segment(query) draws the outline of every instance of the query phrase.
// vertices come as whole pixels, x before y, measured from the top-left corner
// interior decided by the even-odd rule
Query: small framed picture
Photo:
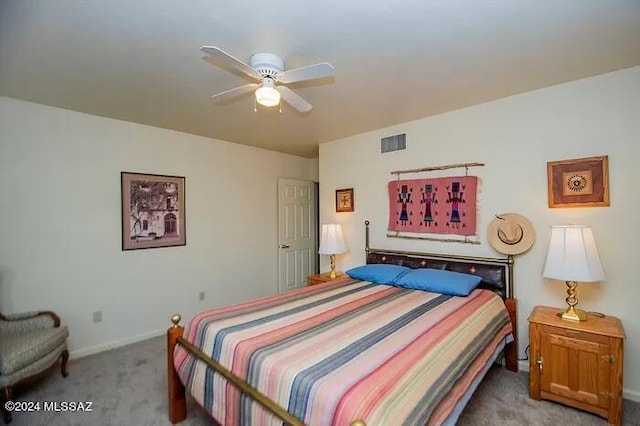
[[[547,163],[548,186],[548,203],[550,208],[571,207],[602,207],[610,205],[609,194],[608,163],[608,156],[592,157],[550,162]]]
[[[354,212],[354,191],[352,187],[347,189],[340,189],[336,190],[336,212]]]
[[[122,210],[122,250],[126,250],[186,245],[185,202],[185,177],[121,172]]]

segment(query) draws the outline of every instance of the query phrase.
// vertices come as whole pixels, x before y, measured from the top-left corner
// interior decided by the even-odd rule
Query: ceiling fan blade
[[[247,64],[236,58],[219,48],[212,46],[202,46],[199,50],[211,56],[204,58],[215,65],[219,65],[221,63],[226,66],[244,73],[253,78],[260,80],[262,77],[256,70]]]
[[[255,83],[250,83],[245,85],[234,88],[217,94],[212,96],[213,103],[223,103],[234,98],[253,91],[259,87],[259,84]]]
[[[334,76],[335,69],[332,65],[326,62],[324,62],[308,66],[287,70],[278,74],[277,78],[281,82],[286,84],[291,83]]]
[[[300,112],[308,112],[314,107],[286,86],[280,86],[276,88],[280,92],[282,100],[283,100],[289,104],[295,109]]]

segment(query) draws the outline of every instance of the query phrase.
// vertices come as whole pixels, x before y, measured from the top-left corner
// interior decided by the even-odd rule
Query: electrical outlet
[[[200,292],[199,293],[199,301],[203,301],[205,298],[205,293],[206,292],[202,291]]]
[[[102,311],[95,311],[93,314],[93,322],[96,323],[101,322],[102,320]]]

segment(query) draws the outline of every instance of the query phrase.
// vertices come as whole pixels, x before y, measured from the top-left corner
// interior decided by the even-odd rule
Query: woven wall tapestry
[[[451,234],[468,236],[476,234],[476,207],[478,180],[476,176],[434,178],[390,181],[388,186],[390,211],[389,218],[388,230],[422,233]]]

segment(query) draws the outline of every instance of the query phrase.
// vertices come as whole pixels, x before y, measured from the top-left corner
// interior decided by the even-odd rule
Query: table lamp
[[[336,277],[335,262],[335,255],[346,252],[346,248],[342,232],[341,224],[323,224],[322,227],[320,242],[318,253],[325,255],[330,255],[331,270],[329,275],[332,279]]]
[[[578,321],[586,320],[586,313],[575,308],[578,302],[577,295],[577,282],[591,282],[602,281],[605,277],[592,232],[590,227],[581,225],[558,225],[552,227],[551,237],[543,274],[544,277],[565,281],[568,288],[566,302],[570,306],[563,312],[559,313],[563,319]]]

